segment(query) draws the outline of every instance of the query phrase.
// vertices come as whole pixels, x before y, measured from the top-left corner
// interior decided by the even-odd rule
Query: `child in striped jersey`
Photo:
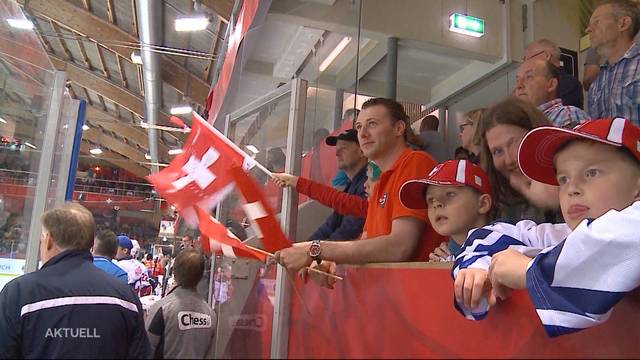
[[[506,298],[512,289],[526,289],[549,336],[557,336],[595,325],[607,319],[613,306],[629,291],[640,285],[640,271],[638,233],[640,226],[640,129],[625,118],[591,120],[571,130],[546,127],[535,129],[524,138],[519,150],[519,163],[522,170],[529,178],[547,184],[559,186],[560,205],[566,224],[537,224],[526,220],[515,225],[496,224],[474,231],[466,241],[464,250],[456,260],[453,271],[455,282],[457,306],[468,318],[479,319],[485,316],[490,304],[494,304],[497,298]]]
[[[463,244],[470,230],[487,224],[492,202],[489,180],[485,172],[478,166],[467,160],[450,160],[436,166],[425,179],[413,180],[408,181],[401,187],[399,195],[402,203],[405,207],[412,209],[427,209],[430,223],[433,228],[438,234],[449,237],[448,242],[443,242],[434,252],[429,255],[429,261],[453,261],[455,256],[461,252]]]

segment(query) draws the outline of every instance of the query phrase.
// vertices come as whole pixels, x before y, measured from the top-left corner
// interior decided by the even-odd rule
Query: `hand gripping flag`
[[[204,252],[209,253],[213,252],[220,253],[228,257],[236,258],[239,257],[254,259],[265,262],[267,257],[266,253],[258,251],[247,246],[243,243],[222,224],[215,219],[207,212],[200,208],[195,208],[198,215],[199,228],[201,233],[209,239],[201,239],[201,245]]]
[[[261,240],[265,250],[272,253],[291,246],[291,242],[287,239],[280,226],[272,210],[267,203],[265,198],[255,181],[240,167],[233,167],[229,172],[245,201],[243,208],[252,226]]]
[[[233,189],[233,181],[228,170],[235,166],[241,166],[248,169],[254,165],[254,161],[217,130],[207,123],[198,115],[194,113],[192,124],[193,128],[186,141],[181,154],[177,155],[169,165],[161,171],[147,177],[148,181],[153,184],[157,192],[169,202],[175,205],[180,213],[191,226],[196,225],[198,218],[194,206],[200,207],[208,211],[221,201]]]

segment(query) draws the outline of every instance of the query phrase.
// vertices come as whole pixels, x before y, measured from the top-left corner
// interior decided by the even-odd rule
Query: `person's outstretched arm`
[[[293,187],[300,193],[305,195],[313,199],[343,215],[355,216],[357,217],[366,218],[368,203],[366,199],[356,195],[351,195],[333,188],[313,181],[305,178],[283,173],[278,174],[273,174],[273,181],[281,187]]]

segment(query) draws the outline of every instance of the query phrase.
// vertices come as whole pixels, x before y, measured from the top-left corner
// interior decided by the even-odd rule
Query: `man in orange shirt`
[[[376,163],[382,171],[379,181],[375,185],[369,204],[361,241],[340,242],[316,240],[309,242],[297,243],[292,247],[277,252],[275,256],[278,262],[292,272],[297,272],[316,261],[323,270],[333,272],[336,264],[360,264],[376,262],[426,261],[430,252],[445,239],[437,235],[428,222],[426,210],[414,210],[404,207],[399,200],[399,189],[406,180],[423,178],[437,164],[429,155],[422,151],[413,151],[406,145],[411,129],[408,122],[409,118],[400,104],[393,100],[382,98],[373,98],[364,103],[354,126],[358,133],[359,143],[365,156]]]

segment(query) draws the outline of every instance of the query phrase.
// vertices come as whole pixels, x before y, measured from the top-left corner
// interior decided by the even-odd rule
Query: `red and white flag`
[[[248,31],[254,18],[259,4],[259,0],[244,0],[242,4],[235,27],[231,31],[223,64],[218,79],[210,91],[205,104],[205,108],[208,114],[208,119],[210,123],[214,123],[218,116],[226,96],[232,76],[238,52],[241,42]]]
[[[262,239],[263,248],[267,251],[273,253],[284,248],[290,247],[291,243],[284,234],[275,216],[273,211],[268,204],[265,197],[256,182],[240,167],[233,167],[229,172],[238,189],[245,201],[243,208],[252,226],[256,232],[258,237]]]
[[[235,258],[239,257],[256,259],[265,263],[267,255],[264,253],[248,247],[223,225],[215,219],[206,211],[198,207],[196,211],[198,215],[200,233],[206,237],[201,240],[201,245],[204,252],[208,254],[212,252],[221,253],[225,256]]]
[[[198,207],[209,211],[227,196],[233,188],[233,180],[229,173],[229,169],[233,167],[240,167],[248,169],[255,165],[255,161],[236,146],[221,133],[203,120],[200,116],[194,113],[192,119],[192,129],[185,143],[182,153],[176,156],[169,166],[158,172],[147,177],[148,181],[153,184],[157,192],[170,203],[174,205],[180,213],[190,225],[196,226],[198,217],[194,207]]]

